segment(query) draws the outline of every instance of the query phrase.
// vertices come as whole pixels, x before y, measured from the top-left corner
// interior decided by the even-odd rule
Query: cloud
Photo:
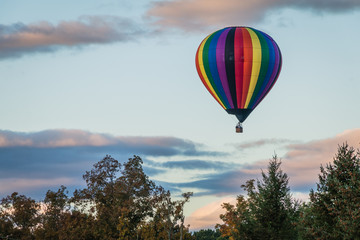
[[[153,137],[129,136],[114,136],[107,134],[92,133],[90,132],[79,130],[67,130],[47,130],[39,132],[33,132],[27,133],[7,131],[0,130],[0,149],[7,149],[13,147],[25,149],[36,148],[46,148],[69,149],[75,148],[80,149],[83,151],[98,152],[104,151],[121,152],[132,152],[136,154],[144,154],[148,156],[166,156],[179,155],[190,156],[213,155],[222,155],[225,153],[210,151],[200,151],[201,145],[188,140],[172,137],[161,137],[157,136]]]
[[[320,172],[320,165],[324,166],[332,161],[337,152],[338,146],[346,142],[351,146],[358,148],[360,147],[360,129],[352,129],[327,139],[317,140],[300,144],[292,144],[287,146],[287,153],[281,159],[282,163],[281,168],[290,177],[290,182],[291,191],[308,193],[310,189],[315,187],[318,180],[318,175]],[[221,171],[217,173],[205,175],[199,180],[188,182],[178,183],[177,186],[181,188],[195,188],[200,190],[195,195],[199,196],[210,195],[224,196],[234,194],[238,194],[242,192],[240,186],[250,179],[257,179],[261,180],[261,169],[266,172],[269,159],[258,161],[254,163],[246,165],[239,165],[227,171]]]
[[[128,19],[111,16],[84,16],[75,21],[63,21],[55,25],[45,21],[31,24],[18,23],[10,25],[0,25],[0,59],[19,57],[28,54],[38,52],[51,52],[63,47],[77,47],[92,44],[104,44],[134,40],[137,36],[145,34],[145,31],[141,30],[136,23]]]
[[[172,137],[165,137],[157,136],[153,137],[129,136],[115,136],[107,134],[93,133],[80,130],[49,130],[38,132],[26,133],[0,130],[0,185],[6,184],[10,187],[4,188],[0,188],[0,195],[8,194],[11,192],[3,192],[6,190],[19,191],[27,188],[29,193],[43,185],[43,191],[46,191],[46,181],[51,187],[55,179],[76,179],[75,183],[78,187],[83,173],[91,169],[93,164],[102,159],[108,153],[121,162],[135,154],[141,156],[146,163],[148,158],[169,157],[177,156],[184,157],[223,155],[221,152],[205,151],[201,150],[203,146],[188,140]],[[147,174],[156,175],[166,171],[150,164],[144,165],[144,170]],[[26,182],[31,184],[26,187],[19,187]],[[44,185],[39,184],[39,178]],[[69,183],[66,181],[58,185]]]
[[[321,140],[317,140],[302,144],[293,144],[288,146],[288,151],[284,157],[282,167],[290,177],[290,181],[294,190],[297,191],[304,191],[309,190],[310,186],[313,187],[318,180],[318,175],[320,172],[320,165],[326,166],[325,165],[332,162],[337,152],[338,146],[347,143],[355,148],[360,148],[360,129],[351,129],[353,130],[348,130],[333,137]]]
[[[238,149],[245,150],[243,149],[255,148],[260,147],[266,145],[277,145],[294,143],[294,141],[293,140],[285,139],[279,139],[273,138],[271,139],[261,139],[256,141],[246,142],[242,144],[237,145],[236,148]]]
[[[173,184],[180,188],[189,188],[198,189],[194,196],[204,196],[208,195],[225,196],[231,194],[237,194],[242,192],[241,185],[246,183],[247,180],[257,178],[259,174],[259,169],[254,173],[248,173],[242,169],[234,169],[236,170],[224,171],[219,173],[203,175],[202,179],[194,181]]]
[[[305,9],[320,12],[328,12],[333,13],[351,11],[356,10],[360,8],[360,2],[356,0],[322,0],[318,1],[308,0],[262,0],[250,1],[228,0],[219,1],[217,0],[176,0],[170,1],[166,0],[158,1],[152,3],[152,9],[151,7],[145,15],[153,21],[153,23],[163,28],[177,28],[189,31],[201,31],[208,26],[216,26],[237,25],[239,24],[246,25],[250,23],[259,22],[265,19],[268,13],[272,11],[284,8],[290,8]]]
[[[159,162],[147,160],[148,164],[154,167],[172,169],[196,170],[220,170],[229,169],[237,165],[236,163],[222,162],[218,161],[204,160],[191,160],[173,161]]]

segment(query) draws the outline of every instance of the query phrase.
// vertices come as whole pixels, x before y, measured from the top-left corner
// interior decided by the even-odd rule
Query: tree
[[[221,237],[228,238],[231,240],[238,239],[251,239],[251,235],[253,231],[250,225],[253,219],[250,216],[249,202],[241,195],[238,195],[236,201],[236,206],[229,203],[223,203],[222,206],[225,210],[225,213],[220,215],[220,219],[225,223],[223,224],[217,224],[215,228],[221,232]],[[256,180],[251,180],[247,182],[252,184]]]
[[[85,173],[83,177],[87,184],[87,188],[75,191],[72,201],[75,205],[76,209],[80,209],[84,213],[88,212],[95,217],[96,221],[94,228],[94,235],[99,239],[113,240],[118,239],[141,239],[147,236],[154,239],[154,236],[160,236],[167,227],[161,224],[168,221],[163,219],[157,219],[161,216],[158,213],[162,211],[162,204],[168,200],[171,205],[171,212],[169,216],[173,216],[171,224],[174,225],[173,221],[179,221],[183,224],[184,220],[183,209],[184,204],[188,201],[191,195],[190,193],[186,193],[183,200],[172,202],[170,196],[170,192],[166,192],[161,186],[157,186],[144,172],[142,167],[143,161],[139,156],[135,156],[122,164],[107,154],[107,156],[94,165],[93,169]],[[178,228],[181,239],[181,233],[184,227],[182,225]],[[152,223],[155,228],[148,228]]]
[[[3,235],[7,234],[6,237],[10,239],[12,238],[14,239],[29,240],[34,239],[33,233],[37,224],[39,223],[38,212],[40,208],[40,204],[34,200],[25,196],[26,195],[19,195],[16,191],[14,193],[2,199],[1,203],[0,222],[2,228],[5,228]]]
[[[194,240],[225,240],[229,238],[222,238],[219,229],[214,230],[210,229],[200,229],[202,230],[193,233]]]
[[[49,190],[47,192],[45,198],[43,202],[42,207],[43,212],[40,217],[41,225],[36,229],[35,234],[37,239],[41,239],[46,240],[46,239],[53,240],[58,240],[62,234],[60,230],[61,230],[63,222],[63,216],[68,207],[68,200],[67,191],[65,186],[61,186],[56,192]]]
[[[338,151],[334,158],[332,163],[327,164],[325,168],[321,165],[320,169],[319,180],[316,191],[310,190],[310,201],[302,216],[302,226],[304,238],[311,239],[359,239],[360,233],[360,152],[351,147],[346,143],[338,147]]]
[[[97,163],[91,171],[87,171],[83,176],[88,188],[75,191],[73,200],[77,205],[92,206],[89,211],[97,218],[96,230],[98,237],[104,239],[136,239],[138,225],[145,217],[149,215],[152,209],[151,204],[151,197],[156,188],[154,183],[148,179],[142,168],[142,161],[140,157],[135,156],[127,161],[123,165],[109,155]]]
[[[178,239],[183,240],[187,239],[191,239],[191,235],[188,228],[184,226],[184,222],[185,218],[184,213],[184,206],[186,202],[188,202],[193,193],[191,192],[183,193],[182,195],[183,199],[172,201],[170,191],[166,191],[163,189],[161,189],[154,202],[154,213],[151,219],[143,223],[141,230],[141,239],[147,240],[156,239],[161,239],[165,240]]]
[[[262,171],[262,180],[257,182],[256,188],[254,179],[247,181],[245,185],[241,185],[247,193],[247,198],[238,195],[236,206],[229,204],[222,204],[227,211],[219,217],[225,222],[221,225],[217,225],[223,236],[228,236],[232,239],[296,239],[297,235],[297,228],[296,224],[298,220],[299,212],[299,203],[292,199],[288,185],[289,178],[280,168],[281,163],[275,155],[269,163],[267,174]]]
[[[262,181],[257,181],[258,193],[254,195],[254,202],[249,204],[254,215],[259,228],[258,237],[264,239],[293,239],[297,237],[296,225],[299,214],[298,210],[299,206],[298,202],[293,200],[290,194],[290,189],[288,185],[289,178],[285,172],[284,174],[280,168],[281,163],[275,155],[268,165],[268,176],[262,171]]]

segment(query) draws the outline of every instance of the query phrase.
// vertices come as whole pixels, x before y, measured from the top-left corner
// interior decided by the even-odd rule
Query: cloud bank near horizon
[[[93,164],[108,154],[121,161],[135,154],[141,156],[144,161],[144,170],[152,178],[160,174],[173,173],[179,171],[188,174],[198,173],[196,178],[187,177],[179,182],[163,181],[164,185],[179,192],[183,189],[197,189],[195,196],[215,195],[220,196],[236,195],[242,192],[240,186],[250,179],[260,179],[261,170],[267,170],[268,159],[248,164],[239,164],[239,161],[234,161],[240,156],[218,151],[208,151],[205,146],[188,140],[172,137],[151,137],[115,136],[78,130],[47,130],[42,132],[26,133],[7,131],[0,131],[0,163],[2,167],[0,171],[0,195],[8,194],[12,191],[25,191],[31,193],[38,190],[70,183],[70,185],[79,187],[82,183],[81,177],[83,173],[91,168]],[[331,162],[337,151],[338,145],[345,142],[358,149],[360,141],[360,129],[352,129],[327,139],[323,139],[304,143],[290,144],[286,146],[287,152],[282,158],[282,169],[289,175],[291,190],[297,192],[307,192],[314,187],[317,180],[320,164],[324,165]],[[245,143],[254,150],[257,142],[261,148],[263,141],[259,140],[252,143]],[[279,139],[278,143],[284,143],[284,139]],[[223,157],[224,161],[215,160]]]
[[[320,167],[332,162],[337,152],[338,146],[346,143],[355,148],[360,148],[360,129],[352,129],[339,134],[333,137],[325,139],[317,140],[305,143],[291,144],[286,146],[287,152],[284,156],[280,157],[282,163],[281,167],[286,174],[290,177],[290,181],[291,190],[297,192],[309,192],[310,189],[315,187],[320,171]],[[241,192],[240,186],[250,179],[261,179],[261,171],[267,172],[268,159],[266,160],[261,160],[251,164],[242,166],[238,169],[233,169],[227,172],[219,173],[208,178],[190,183],[183,183],[183,187],[187,187],[191,185],[198,185],[204,191],[199,195],[214,194],[220,196],[224,196]],[[252,147],[254,146],[249,143]]]
[[[16,58],[27,54],[45,52],[53,52],[66,47],[80,47],[92,44],[107,44],[117,42],[125,42],[133,40],[138,36],[146,34],[145,30],[140,29],[138,24],[129,19],[115,16],[82,16],[78,20],[68,21],[63,21],[55,25],[49,22],[45,21],[29,24],[25,24],[21,22],[9,25],[4,25],[0,24],[0,59]]]
[[[202,31],[209,26],[215,26],[238,25],[240,22],[243,26],[252,23],[262,22],[271,12],[287,8],[309,10],[318,13],[339,13],[358,10],[360,7],[360,2],[356,0],[331,0],[325,1],[299,0],[265,0],[249,1],[227,0],[222,1],[214,0],[174,0],[172,1],[164,0],[152,2],[152,8],[150,8],[146,14],[147,18],[151,19],[155,25],[159,26],[164,29],[175,28],[181,29],[187,31]]]
[[[26,194],[38,194],[41,190],[45,191],[50,187],[57,187],[63,184],[69,184],[74,187],[80,187],[83,183],[81,177],[86,171],[91,169],[92,165],[103,158],[107,153],[122,162],[135,154],[141,156],[145,162],[144,167],[145,172],[150,175],[156,175],[163,172],[167,169],[180,167],[185,164],[179,161],[172,163],[165,163],[159,168],[159,164],[147,159],[150,158],[167,158],[171,159],[172,157],[189,158],[216,156],[223,156],[227,153],[203,150],[204,146],[189,140],[172,137],[160,136],[149,137],[133,136],[115,136],[107,134],[93,133],[80,130],[49,130],[38,132],[26,133],[0,130],[0,163],[2,167],[0,169],[0,197],[12,193],[8,191],[25,191]],[[199,161],[193,161],[193,169],[200,168],[204,166],[211,167],[208,163]]]

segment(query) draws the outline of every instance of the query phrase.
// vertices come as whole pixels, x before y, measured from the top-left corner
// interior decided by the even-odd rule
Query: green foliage
[[[199,231],[193,233],[193,236],[194,240],[225,240],[229,238],[221,237],[221,233],[220,233],[219,229],[214,230],[210,229],[203,229]]]
[[[138,225],[145,217],[150,215],[152,208],[150,204],[153,196],[156,191],[156,187],[154,183],[150,181],[143,171],[142,166],[142,161],[140,157],[136,156],[130,159],[122,165],[116,160],[110,156],[106,156],[103,160],[95,164],[92,170],[86,172],[83,177],[87,184],[87,188],[74,192],[74,203],[85,201],[93,206],[90,210],[91,213],[96,214],[97,220],[96,230],[99,236],[106,236],[102,239],[129,239],[136,238]],[[120,173],[119,177],[116,175]]]
[[[311,190],[310,195],[310,202],[306,205],[302,215],[302,226],[303,237],[307,239],[360,239],[360,153],[353,148],[348,146],[348,144],[339,145],[338,151],[332,163],[327,164],[325,168],[322,166],[320,167],[319,182],[317,185],[317,191]]]
[[[275,155],[269,163],[267,174],[262,171],[262,180],[258,182],[255,188],[255,180],[249,180],[242,186],[247,193],[247,199],[243,196],[238,196],[236,206],[226,203],[222,205],[226,212],[220,216],[224,223],[216,225],[224,237],[227,236],[231,239],[296,239],[298,234],[296,224],[298,220],[299,212],[299,203],[292,199],[288,185],[288,178],[287,174],[282,172],[280,168],[281,163]]]

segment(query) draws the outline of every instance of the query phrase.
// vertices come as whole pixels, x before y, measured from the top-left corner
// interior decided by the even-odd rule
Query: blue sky
[[[293,194],[303,198],[315,184],[320,164],[331,161],[338,144],[346,141],[359,148],[360,137],[359,126],[360,113],[357,109],[360,104],[358,73],[360,29],[355,26],[360,20],[360,3],[354,0],[302,1],[261,0],[257,2],[228,0],[221,1],[211,0],[133,1],[126,0],[86,1],[30,1],[0,0],[0,197],[18,191],[39,199],[50,188],[56,188],[63,184],[72,189],[84,186],[81,175],[108,153],[122,162],[136,153],[144,159],[144,169],[152,179],[172,190],[175,194],[189,190],[195,193],[187,208],[189,223],[195,228],[210,226],[216,222],[221,202],[233,199],[240,191],[240,185],[250,178],[258,178],[274,152],[283,159],[283,169],[288,173]],[[194,58],[198,45],[210,33],[220,28],[233,25],[254,27],[271,35],[280,47],[283,57],[282,71],[275,86],[265,99],[244,122],[244,134],[234,134],[235,118],[226,114],[205,89],[196,73]]]

